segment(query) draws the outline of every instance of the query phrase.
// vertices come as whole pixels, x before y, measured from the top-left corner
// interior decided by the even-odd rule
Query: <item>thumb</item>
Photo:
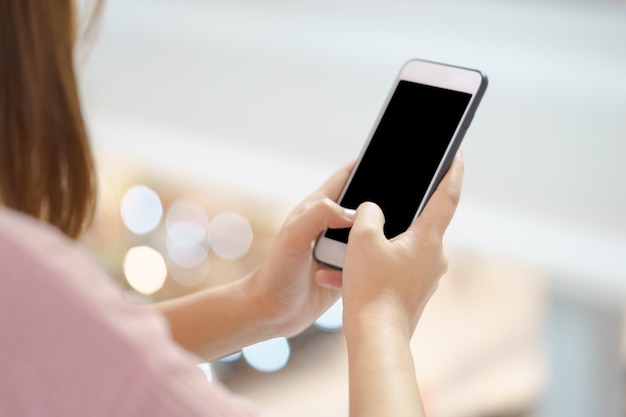
[[[350,237],[354,236],[354,238],[385,238],[383,230],[385,222],[384,214],[379,206],[372,202],[364,202],[356,210],[354,223],[350,232]]]

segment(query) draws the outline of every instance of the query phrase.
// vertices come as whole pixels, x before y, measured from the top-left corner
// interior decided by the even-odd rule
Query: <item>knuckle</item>
[[[459,203],[461,196],[461,187],[456,185],[452,186],[448,189],[448,196],[451,202],[455,205]]]
[[[354,225],[351,230],[350,234],[356,237],[361,240],[365,240],[372,241],[378,236],[378,230],[375,225],[370,222],[361,222]]]
[[[327,213],[333,211],[336,204],[330,198],[324,197],[325,198],[320,198],[308,201],[304,206],[304,210],[302,211],[309,212],[318,212]]]

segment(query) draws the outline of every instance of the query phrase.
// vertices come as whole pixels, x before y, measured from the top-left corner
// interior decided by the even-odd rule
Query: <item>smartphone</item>
[[[390,239],[405,231],[423,209],[448,169],[457,151],[488,85],[487,76],[479,70],[420,59],[412,59],[405,63],[400,70],[372,129],[358,157],[354,168],[338,200],[340,206],[355,209],[363,202],[370,201],[380,205],[385,217],[384,234]],[[314,250],[314,256],[317,262],[342,270],[350,229],[327,229],[317,240]]]

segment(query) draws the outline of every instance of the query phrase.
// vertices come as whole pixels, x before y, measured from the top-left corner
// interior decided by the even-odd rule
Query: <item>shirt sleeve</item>
[[[245,399],[236,396],[220,385],[209,382],[198,365],[199,359],[176,344],[170,336],[166,320],[156,312],[129,302],[102,269],[76,245],[52,227],[6,209],[0,209],[0,416],[82,416],[152,417],[169,416],[257,416],[255,407]]]

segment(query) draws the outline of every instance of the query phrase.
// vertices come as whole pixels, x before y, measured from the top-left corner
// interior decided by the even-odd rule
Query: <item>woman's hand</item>
[[[443,236],[453,216],[460,198],[463,172],[464,168],[461,157],[457,155],[450,169],[429,201],[424,210],[405,232],[389,240],[383,235],[384,216],[379,207],[371,203],[364,203],[357,209],[355,221],[349,237],[343,276],[343,292],[344,314],[349,321],[351,315],[365,313],[374,313],[373,319],[380,317],[382,312],[393,312],[398,320],[406,321],[408,334],[412,334],[423,309],[437,287],[439,279],[446,271],[448,265],[442,243]]]
[[[357,209],[355,219],[349,238],[343,273],[343,325],[348,352],[350,391],[350,415],[362,417],[386,415],[399,416],[424,416],[409,342],[421,314],[448,265],[442,246],[442,239],[456,209],[460,195],[463,171],[462,159],[459,154],[420,216],[414,221],[407,231],[390,240],[383,233],[384,217],[379,207],[371,203],[364,203]]]
[[[230,283],[158,303],[154,306],[168,319],[174,339],[183,347],[209,360],[229,354],[251,344],[274,337],[294,335],[303,330],[338,299],[340,293],[341,271],[322,269],[312,258],[313,241],[328,227],[339,228],[352,226],[354,211],[345,210],[333,202],[338,196],[350,173],[353,164],[348,164],[337,172],[292,211],[281,228],[269,253],[261,264],[249,275]]]
[[[326,228],[344,228],[352,226],[354,211],[345,209],[334,202],[348,178],[353,164],[351,163],[339,170],[324,183],[320,188],[310,195],[292,211],[281,228],[268,255],[257,269],[247,278],[249,287],[261,309],[257,309],[267,316],[270,324],[279,335],[292,336],[303,330],[339,298],[341,283],[341,271],[322,268],[312,257],[313,243]]]

